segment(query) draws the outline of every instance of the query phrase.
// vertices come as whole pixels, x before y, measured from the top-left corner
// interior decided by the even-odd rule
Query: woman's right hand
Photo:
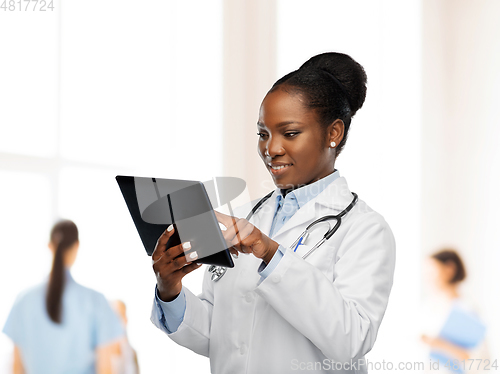
[[[156,244],[152,257],[152,265],[156,276],[158,293],[161,300],[168,302],[173,300],[180,294],[182,287],[182,278],[187,274],[201,266],[201,264],[192,263],[198,258],[195,250],[186,256],[176,257],[191,249],[190,243],[186,242],[166,249],[166,245],[169,239],[173,234],[175,230],[171,224],[159,238]]]

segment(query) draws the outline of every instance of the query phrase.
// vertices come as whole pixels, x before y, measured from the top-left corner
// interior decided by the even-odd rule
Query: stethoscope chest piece
[[[208,272],[212,273],[211,280],[215,282],[216,282],[221,279],[226,272],[227,270],[227,268],[220,266],[212,265],[208,268]]]

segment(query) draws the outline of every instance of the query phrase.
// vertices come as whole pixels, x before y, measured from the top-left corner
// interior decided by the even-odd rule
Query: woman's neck
[[[448,285],[442,290],[449,299],[454,299],[459,298],[458,287],[454,285]]]
[[[315,183],[322,179],[327,177],[336,171],[338,170],[334,168],[333,171],[332,171],[326,175],[320,178],[310,182],[304,185],[299,185],[291,187],[293,188],[284,189],[280,189],[281,195],[286,198],[286,194],[298,188],[310,185],[311,184]]]

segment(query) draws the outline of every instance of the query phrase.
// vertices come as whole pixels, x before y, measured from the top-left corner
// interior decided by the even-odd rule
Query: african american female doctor
[[[340,226],[333,236],[309,254],[314,245],[322,239],[328,228],[335,226],[335,221],[315,225],[304,243],[295,243],[307,226],[320,217],[339,214],[351,204],[355,195],[349,189],[346,181],[334,167],[335,161],[345,145],[352,117],[363,104],[366,93],[366,75],[363,68],[349,56],[339,53],[325,53],[313,57],[296,70],[286,75],[274,84],[261,103],[258,124],[258,151],[276,186],[272,194],[248,220],[236,217],[245,217],[250,209],[236,209],[233,217],[216,213],[217,219],[228,229],[222,232],[234,256],[243,253],[221,279],[213,282],[211,273],[205,272],[202,293],[197,296],[181,284],[183,276],[198,268],[195,256],[174,258],[191,247],[187,242],[165,251],[167,241],[174,231],[168,228],[158,240],[152,259],[157,285],[151,320],[175,342],[209,358],[212,372],[219,374],[229,373],[276,374],[295,372],[322,373],[367,373],[364,356],[373,346],[389,299],[395,264],[395,243],[392,231],[382,216],[373,210],[361,199],[342,217]]]

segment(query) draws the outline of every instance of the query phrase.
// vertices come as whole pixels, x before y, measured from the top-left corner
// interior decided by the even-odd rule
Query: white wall
[[[276,79],[276,57],[277,53],[276,42],[276,0],[262,0],[244,1],[224,0],[224,130],[223,134],[224,144],[224,175],[239,177],[247,181],[248,191],[251,200],[259,198],[275,188],[273,183],[257,152],[257,125],[259,107],[265,95]]]

